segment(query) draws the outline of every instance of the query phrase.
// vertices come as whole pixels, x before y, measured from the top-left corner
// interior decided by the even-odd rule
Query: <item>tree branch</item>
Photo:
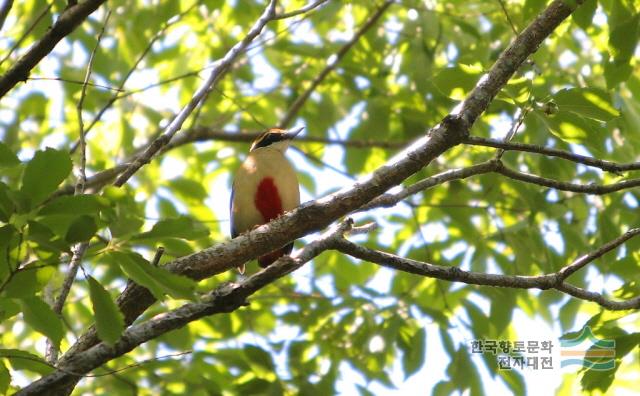
[[[500,56],[488,73],[483,76],[468,97],[474,100],[465,100],[459,108],[459,113],[468,124],[473,124],[477,118],[481,115],[498,92],[508,81],[515,71],[530,54],[534,53],[545,38],[561,23],[571,14],[576,7],[582,4],[585,0],[576,0],[571,2],[574,6],[563,0],[555,0],[524,30]]]
[[[302,266],[330,247],[333,240],[340,238],[351,229],[353,223],[350,218],[343,222],[290,256],[284,256],[265,269],[237,283],[224,283],[198,302],[189,303],[125,330],[119,341],[110,346],[102,342],[60,363],[54,372],[43,377],[17,392],[16,396],[55,394],[57,390],[66,388],[68,383],[113,359],[130,351],[139,345],[168,332],[182,327],[203,317],[221,313],[229,313],[247,304],[246,299],[260,289]],[[365,231],[371,228],[366,226]]]
[[[176,16],[171,18],[149,41],[147,45],[123,78],[117,88],[113,88],[116,92],[96,114],[87,128],[86,133],[88,134],[99,121],[107,110],[120,98],[126,97],[126,94],[123,94],[125,84],[140,64],[151,50],[153,46],[164,34],[171,26],[181,20],[182,17],[192,11],[200,2],[195,1],[194,3]],[[78,140],[71,148],[69,152],[74,153],[77,149],[80,143]]]
[[[602,160],[557,149],[536,145],[523,143],[505,142],[500,140],[485,138],[474,136],[470,136],[465,140],[465,144],[480,146],[491,147],[509,151],[519,151],[540,154],[547,156],[562,158],[570,161],[592,167],[596,167],[609,172],[618,173],[626,171],[640,170],[640,162],[626,163],[618,163],[610,161]]]
[[[182,127],[182,125],[186,119],[200,104],[205,99],[207,95],[215,86],[220,78],[226,73],[233,63],[240,55],[253,39],[259,35],[268,22],[272,20],[275,14],[275,10],[276,0],[271,0],[260,17],[252,27],[244,38],[230,49],[223,58],[215,62],[215,65],[206,81],[200,86],[191,99],[173,119],[158,138],[151,142],[144,152],[135,158],[125,171],[119,175],[114,183],[115,186],[122,186],[136,172],[145,164],[149,162],[162,147],[169,143],[172,138]]]
[[[588,263],[619,246],[625,241],[639,234],[640,229],[635,228],[600,248],[584,256],[558,271],[553,273],[534,276],[511,275],[489,274],[463,270],[457,267],[444,266],[431,264],[404,258],[388,253],[366,248],[343,238],[331,239],[332,248],[350,256],[389,268],[427,277],[475,285],[503,287],[525,289],[538,289],[542,290],[555,289],[581,299],[594,302],[609,310],[623,310],[640,308],[640,296],[624,301],[615,301],[606,299],[603,295],[585,290],[569,284],[564,281],[567,276],[583,267]]]
[[[289,18],[306,13],[314,9],[319,7],[329,0],[319,0],[311,3],[306,6],[294,11],[278,14],[273,18],[274,20],[285,19]]]
[[[92,73],[95,55],[99,47],[105,30],[111,14],[110,9],[106,14],[102,27],[98,35],[96,43],[90,55],[80,97],[77,104],[77,110],[80,145],[80,164],[78,168],[79,173],[76,184],[74,194],[81,195],[85,193],[86,177],[86,143],[84,126],[82,114],[83,105],[86,95],[87,85],[90,79]],[[54,313],[60,316],[69,293],[89,244],[88,242],[80,242],[74,245],[72,249],[73,253],[68,272],[65,277],[62,288],[58,297],[55,301],[53,308]],[[46,358],[48,362],[54,364],[57,360],[60,347],[48,338],[46,348]]]
[[[386,193],[381,195],[359,208],[358,211],[364,211],[380,207],[391,207],[410,196],[440,184],[454,180],[464,179],[475,175],[487,173],[494,171],[498,168],[498,161],[490,160],[469,167],[449,170],[440,173],[417,182],[395,193]]]
[[[58,42],[69,34],[83,21],[101,5],[106,0],[87,0],[83,2],[67,8],[62,12],[60,16],[50,29],[45,33],[41,39],[37,42],[16,62],[10,67],[4,75],[0,77],[0,98],[2,97],[18,83],[27,79],[31,70],[47,55],[51,52]]]
[[[263,131],[245,132],[237,132],[223,131],[206,127],[195,127],[176,137],[161,151],[163,152],[193,142],[201,142],[213,140],[217,141],[236,142],[252,142],[263,133]],[[373,140],[348,140],[309,136],[297,136],[295,142],[304,142],[337,145],[350,148],[371,148],[376,147],[388,149],[399,149],[406,146],[408,142],[400,142]]]
[[[559,281],[563,281],[571,275],[596,259],[600,257],[623,244],[623,243],[639,234],[640,234],[640,228],[635,228],[628,231],[620,237],[608,242],[596,250],[582,256],[577,259],[573,262],[556,273],[558,277]]]
[[[640,186],[640,178],[625,180],[620,182],[604,185],[589,184],[589,185],[566,182],[554,180],[531,174],[517,171],[508,168],[501,163],[494,171],[512,179],[534,184],[559,190],[580,193],[596,195],[603,195],[622,190]]]
[[[1,6],[0,7],[0,30],[3,28],[4,24],[9,13],[13,5],[13,0],[4,0]]]
[[[511,44],[459,108],[456,116],[448,116],[425,136],[371,174],[347,188],[330,195],[302,205],[297,209],[234,239],[172,261],[163,268],[197,279],[208,277],[235,267],[253,258],[271,251],[307,234],[325,227],[337,219],[360,207],[417,172],[448,149],[464,141],[468,135],[468,130],[479,115],[486,109],[496,92],[503,86],[526,59],[558,25],[574,10],[560,0],[556,0]],[[117,300],[128,325],[154,302],[153,296],[143,287],[130,283]],[[98,342],[95,332],[91,327],[60,360],[62,364]]]

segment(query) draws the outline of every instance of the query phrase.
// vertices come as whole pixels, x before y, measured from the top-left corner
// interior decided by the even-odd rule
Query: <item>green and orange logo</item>
[[[561,367],[576,365],[597,371],[607,371],[615,368],[615,348],[616,344],[615,340],[603,339],[599,339],[594,335],[589,326],[585,326],[577,337],[570,339],[560,340],[560,347]]]

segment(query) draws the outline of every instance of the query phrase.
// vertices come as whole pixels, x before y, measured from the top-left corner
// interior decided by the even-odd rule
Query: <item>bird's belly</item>
[[[264,154],[259,157],[250,156],[238,172],[234,186],[235,190],[232,205],[232,218],[234,230],[239,234],[247,231],[258,225],[264,224],[277,217],[284,212],[291,210],[298,206],[300,201],[298,180],[294,170],[290,163],[280,154],[280,157],[266,158]]]

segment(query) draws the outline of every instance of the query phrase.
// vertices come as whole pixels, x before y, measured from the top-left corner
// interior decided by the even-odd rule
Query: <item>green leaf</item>
[[[559,107],[561,111],[570,111],[585,117],[600,121],[610,121],[614,118],[620,115],[619,111],[615,109],[609,98],[607,93],[598,89],[588,88],[572,88],[560,90],[553,96],[553,100]]]
[[[504,381],[511,390],[513,395],[526,395],[526,386],[523,378],[521,374],[515,371],[509,370],[499,370],[498,372]]]
[[[22,179],[22,186],[21,191],[31,199],[31,207],[34,207],[48,197],[70,173],[72,169],[72,163],[68,153],[65,151],[59,151],[48,147],[45,151],[37,151],[34,156],[27,164]]]
[[[160,267],[155,267],[141,256],[133,252],[123,252],[115,251],[108,254],[122,269],[127,275],[137,283],[149,289],[156,299],[163,299],[165,292],[174,298],[188,299],[192,299],[196,284],[192,279],[180,275],[174,274]]]
[[[243,351],[252,366],[257,366],[266,371],[267,372],[273,372],[275,368],[274,367],[271,355],[267,352],[260,348],[256,346],[250,345],[245,345]]]
[[[208,194],[202,183],[197,182],[189,179],[183,178],[175,178],[177,179],[170,180],[168,184],[171,191],[177,194],[181,197],[189,201],[196,201],[201,202],[207,198]]]
[[[209,232],[208,228],[203,224],[187,216],[182,216],[174,219],[164,219],[157,222],[150,231],[142,233],[139,235],[132,238],[132,240],[170,238],[180,238],[190,240],[194,240],[208,236]]]
[[[15,204],[12,198],[14,192],[10,190],[8,186],[0,181],[0,221],[9,222],[10,217],[14,213],[15,209]]]
[[[25,321],[35,330],[46,336],[52,341],[54,345],[59,345],[64,333],[61,320],[60,319],[47,304],[38,297],[28,297],[20,299],[20,303]]]
[[[2,361],[0,361],[0,394],[7,394],[7,391],[11,380],[11,376],[8,370]]]
[[[42,207],[37,215],[67,214],[65,215],[80,215],[84,214],[89,215],[94,215],[98,214],[100,210],[109,207],[109,201],[105,198],[100,196],[88,194],[83,195],[67,196],[61,196],[56,198]]]
[[[460,65],[443,69],[437,73],[433,79],[434,84],[442,94],[457,100],[463,99],[466,94],[472,90],[480,77],[482,70],[476,67],[465,65]]]
[[[6,286],[3,291],[3,295],[7,297],[20,298],[32,296],[37,292],[41,290],[41,286],[39,283],[37,274],[39,270],[23,269],[14,274]]]
[[[572,14],[572,17],[578,26],[585,30],[590,26],[597,7],[597,0],[586,0],[583,4],[576,9]]]
[[[21,163],[17,156],[15,154],[7,145],[0,141],[0,168],[9,168],[17,165]]]
[[[403,368],[405,379],[414,374],[423,366],[425,357],[426,343],[426,333],[424,328],[419,328],[411,335],[407,334],[407,331],[404,327],[400,332],[400,336],[397,341],[398,345],[403,352],[402,361]]]
[[[3,321],[16,315],[20,312],[20,306],[13,299],[5,298],[0,297],[0,323]]]
[[[43,375],[49,374],[54,371],[54,368],[49,365],[46,361],[38,356],[28,352],[16,349],[0,349],[0,358],[4,358],[8,359],[13,369],[17,371],[28,370]]]
[[[638,41],[640,14],[636,14],[627,19],[623,22],[612,27],[609,39],[609,48],[615,59],[620,60],[626,60],[630,59],[637,45]]]
[[[628,80],[630,76],[633,71],[633,67],[630,65],[628,60],[604,59],[604,73],[607,85],[610,89],[615,87],[619,84]]]
[[[90,275],[88,278],[90,297],[95,317],[96,326],[99,338],[108,344],[113,345],[120,337],[124,329],[124,318],[121,312],[108,293],[99,282],[92,277]]]
[[[82,242],[89,241],[97,231],[97,226],[95,221],[93,217],[88,215],[81,215],[71,223],[65,237],[65,240],[70,243]]]
[[[544,122],[552,134],[564,141],[570,143],[577,143],[586,145],[590,149],[598,153],[603,152],[603,141],[608,136],[607,131],[600,123],[591,119],[583,117],[573,112],[568,111],[564,111],[552,117],[545,118]]]

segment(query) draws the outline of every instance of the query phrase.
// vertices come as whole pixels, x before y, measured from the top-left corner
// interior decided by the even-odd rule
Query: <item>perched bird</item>
[[[234,179],[230,205],[231,219],[231,235],[233,239],[240,234],[251,230],[257,226],[267,223],[280,215],[297,207],[300,202],[299,184],[294,168],[285,156],[285,152],[293,138],[301,132],[303,128],[292,130],[270,129],[257,138],[251,146],[249,154],[237,172]],[[291,252],[293,247],[293,241],[282,248],[258,258],[259,265],[264,268],[271,264],[280,257]],[[245,265],[238,267],[240,274],[244,273]]]

